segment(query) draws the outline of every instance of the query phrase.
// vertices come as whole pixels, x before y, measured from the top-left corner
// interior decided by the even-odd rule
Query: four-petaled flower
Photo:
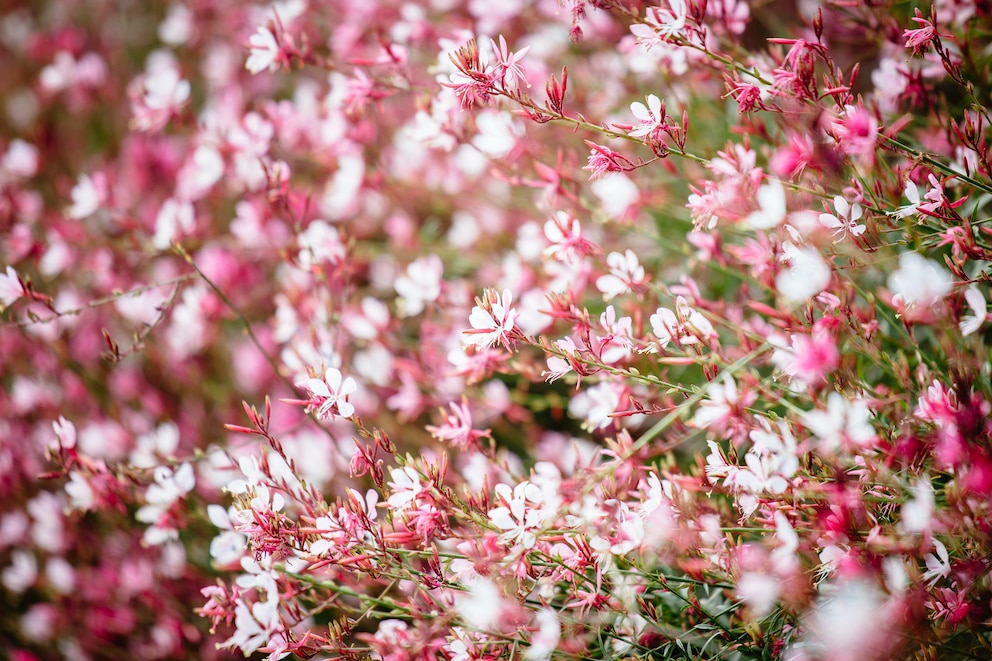
[[[10,305],[24,294],[24,288],[16,272],[12,266],[7,266],[5,272],[0,274],[0,310]]]
[[[632,137],[648,137],[653,135],[665,125],[667,114],[664,105],[658,96],[651,94],[646,97],[648,106],[638,101],[631,104],[630,109],[635,118],[641,123],[627,132]]]
[[[523,481],[511,490],[507,484],[498,484],[495,488],[497,500],[503,505],[489,511],[488,515],[493,524],[504,531],[500,537],[502,542],[509,545],[517,543],[524,549],[531,549],[536,544],[536,532],[545,519],[545,512],[541,509],[544,501],[542,491],[538,486],[527,481]]]
[[[520,332],[515,330],[514,325],[518,312],[510,306],[512,302],[512,293],[506,288],[501,294],[492,289],[487,289],[481,299],[477,299],[477,304],[471,312],[469,319],[472,328],[463,331],[469,343],[481,348],[493,347],[498,343],[510,351],[511,341]]]
[[[829,229],[833,230],[833,235],[842,238],[845,232],[857,237],[865,232],[866,226],[857,222],[863,215],[863,209],[859,203],[850,204],[844,197],[838,195],[834,197],[834,207],[837,214],[819,213],[819,222]]]
[[[357,390],[357,384],[352,377],[344,378],[341,372],[333,367],[326,370],[323,379],[311,378],[299,386],[308,391],[310,396],[309,406],[314,412],[318,419],[333,418],[337,416],[348,418],[352,416],[355,410],[353,405],[346,398]]]
[[[260,26],[255,33],[249,39],[250,54],[245,63],[245,68],[254,75],[266,70],[274,70],[279,66],[280,48],[278,40],[271,30],[265,26]]]

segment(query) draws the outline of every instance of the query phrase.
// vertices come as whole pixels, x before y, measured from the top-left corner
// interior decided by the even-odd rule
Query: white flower
[[[149,108],[155,110],[171,110],[184,104],[190,98],[191,88],[189,81],[182,79],[178,70],[171,66],[163,66],[150,71],[144,78],[144,104]]]
[[[909,200],[910,204],[898,207],[895,211],[887,213],[894,218],[901,219],[919,213],[919,208],[921,201],[920,193],[916,185],[911,181],[907,181],[904,190],[905,197]]]
[[[495,487],[497,501],[504,504],[489,511],[488,515],[494,526],[504,531],[500,536],[502,542],[509,545],[519,543],[522,548],[531,549],[536,542],[536,531],[545,520],[545,512],[541,509],[544,501],[543,494],[538,486],[527,481],[523,481],[511,490],[509,486],[501,483]]]
[[[745,571],[738,580],[735,592],[737,596],[745,601],[749,608],[753,617],[762,618],[771,611],[780,595],[781,581],[778,577],[761,572]]]
[[[831,392],[827,400],[827,410],[815,410],[804,413],[802,419],[804,425],[819,438],[822,447],[832,450],[840,449],[846,442],[858,447],[866,446],[875,440],[876,436],[870,422],[871,414],[864,400],[857,398],[848,399],[836,392]]]
[[[850,204],[841,196],[834,196],[834,207],[837,215],[824,213],[819,215],[820,222],[829,229],[834,230],[834,235],[843,238],[844,233],[849,233],[856,237],[864,233],[866,229],[866,225],[856,223],[863,216],[863,210],[859,203]]]
[[[746,224],[753,229],[771,229],[782,223],[786,215],[786,197],[785,190],[781,182],[777,180],[772,180],[760,187],[756,195],[756,200],[760,208],[748,215],[745,220]]]
[[[903,506],[901,510],[901,526],[906,532],[915,533],[923,533],[930,529],[935,504],[934,491],[927,476],[913,483],[912,490],[914,498]]]
[[[394,284],[394,288],[399,296],[399,309],[400,315],[406,317],[418,315],[424,310],[426,304],[437,300],[441,293],[441,284],[443,269],[443,263],[437,255],[432,255],[425,257],[420,257],[409,265],[404,275],[397,278]]]
[[[101,172],[96,174],[92,177],[86,174],[81,175],[79,181],[70,192],[72,203],[65,213],[72,219],[83,219],[95,213],[106,202],[106,182]]]
[[[949,576],[951,567],[948,552],[944,544],[938,540],[934,539],[936,555],[928,553],[925,557],[925,561],[928,571],[924,573],[923,577],[928,583],[933,584],[941,579]]]
[[[893,303],[909,307],[914,305],[931,306],[941,301],[952,289],[952,280],[949,273],[936,262],[913,252],[900,255],[899,268],[888,277],[888,286],[893,294]]]
[[[257,74],[265,70],[273,70],[277,69],[280,49],[277,39],[268,27],[260,26],[255,33],[249,39],[249,44],[251,51],[245,65],[246,69],[253,74]]]
[[[24,291],[23,287],[20,282],[18,275],[12,266],[7,266],[5,272],[0,274],[0,309],[7,307],[23,295]]]
[[[788,262],[789,268],[777,274],[775,282],[777,291],[788,301],[794,303],[804,303],[825,289],[831,279],[831,272],[830,268],[817,251],[811,248],[794,246],[791,242],[786,241],[783,245],[783,253],[781,259]]]
[[[517,311],[511,307],[513,297],[509,289],[504,289],[502,295],[494,290],[487,290],[483,304],[475,306],[470,314],[469,321],[472,328],[463,332],[467,336],[467,342],[481,348],[491,347],[499,343],[509,348],[510,336],[514,329],[514,323],[518,315]]]
[[[392,481],[387,484],[393,492],[387,501],[388,505],[396,511],[401,512],[415,505],[417,499],[423,490],[418,473],[412,467],[407,466],[391,469]]]
[[[524,127],[513,116],[506,113],[493,111],[483,111],[476,116],[476,126],[478,133],[472,140],[472,145],[491,158],[499,159],[510,153],[524,133]]]
[[[631,112],[641,125],[633,127],[628,133],[631,137],[644,137],[649,135],[661,127],[664,123],[665,119],[665,115],[660,98],[653,94],[647,96],[648,106],[638,101],[631,104],[630,107]]]
[[[159,250],[165,250],[178,235],[191,233],[195,228],[195,211],[191,202],[174,198],[169,198],[163,204],[155,220],[155,233],[153,239],[153,246]]]
[[[532,635],[529,647],[524,654],[524,658],[530,661],[543,661],[550,658],[552,654],[557,647],[561,637],[561,626],[556,610],[546,607],[539,610],[535,619],[539,630]]]
[[[346,418],[351,417],[355,411],[354,406],[347,401],[347,396],[357,391],[357,384],[352,377],[344,378],[340,370],[332,367],[326,370],[323,379],[310,378],[301,386],[309,391],[311,398],[311,405],[316,406],[315,415],[320,419],[337,415]]]
[[[969,335],[977,331],[984,323],[987,319],[987,303],[984,296],[976,287],[972,285],[965,290],[964,295],[972,314],[964,316],[958,325],[963,336]]]
[[[652,331],[663,349],[674,339],[678,338],[680,334],[680,326],[677,318],[674,312],[666,308],[658,308],[655,313],[651,315],[650,320],[652,327]]]
[[[597,289],[604,294],[604,298],[608,300],[628,292],[632,286],[637,286],[643,283],[645,279],[645,268],[641,266],[635,253],[628,248],[625,253],[611,252],[607,257],[607,263],[610,268],[610,274],[599,277],[596,283]]]
[[[645,24],[636,24],[631,27],[631,33],[635,35],[639,43],[643,43],[647,46],[655,45],[665,39],[680,36],[684,30],[687,18],[687,8],[685,0],[668,0],[669,9],[663,9],[659,7],[651,7],[647,9]]]
[[[491,629],[498,623],[503,607],[503,601],[498,588],[491,580],[481,577],[469,583],[467,594],[459,593],[455,602],[455,609],[468,627],[475,630],[486,631]]]

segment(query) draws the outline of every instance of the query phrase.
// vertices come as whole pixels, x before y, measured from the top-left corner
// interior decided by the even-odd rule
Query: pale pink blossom
[[[492,65],[494,78],[507,86],[516,86],[523,85],[530,88],[523,70],[519,63],[531,48],[525,47],[515,52],[509,52],[506,41],[503,35],[498,35],[499,43],[490,39],[494,61]]]
[[[70,194],[73,202],[66,212],[71,219],[83,219],[97,212],[107,201],[109,192],[107,179],[105,174],[101,172],[95,172],[92,176],[88,174],[81,175],[78,182],[73,188]]]
[[[399,297],[398,304],[400,316],[406,317],[415,316],[424,311],[426,305],[435,301],[440,297],[442,284],[443,264],[440,258],[436,255],[431,255],[418,258],[407,267],[406,272],[395,280],[394,287]]]
[[[788,301],[792,303],[805,303],[825,289],[831,280],[831,270],[818,251],[812,248],[804,246],[797,247],[787,240],[783,245],[781,259],[787,263],[788,267],[780,272],[775,279],[776,290]]]
[[[387,483],[392,493],[387,501],[388,506],[398,512],[403,512],[416,506],[424,490],[420,476],[415,469],[409,466],[399,467],[390,470],[392,480]]]
[[[155,220],[155,230],[152,242],[154,247],[159,250],[165,250],[171,245],[172,241],[194,232],[196,219],[194,207],[191,202],[175,198],[168,198],[160,209]]]
[[[871,424],[872,415],[865,401],[858,397],[848,397],[836,392],[831,392],[827,399],[826,409],[816,409],[802,414],[803,424],[819,439],[821,448],[831,452],[842,450],[856,451],[869,449],[877,440],[875,431]]]
[[[172,117],[176,115],[189,100],[191,95],[191,87],[190,82],[182,78],[178,70],[178,65],[170,55],[150,58],[148,71],[134,81],[129,89],[129,94],[133,116],[132,125],[138,131],[154,132],[164,127]]]
[[[646,13],[645,22],[632,25],[630,29],[639,42],[649,46],[683,36],[685,29],[687,17],[687,6],[685,0],[667,0],[667,7],[649,7]]]

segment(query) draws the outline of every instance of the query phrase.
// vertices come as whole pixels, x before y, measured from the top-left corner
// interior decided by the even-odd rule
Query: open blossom
[[[939,302],[950,293],[953,283],[949,273],[936,262],[915,252],[900,254],[899,268],[889,276],[888,285],[893,294],[893,303],[898,307],[931,306]]]
[[[257,74],[267,70],[275,71],[279,65],[280,53],[281,49],[278,41],[272,31],[266,26],[259,26],[256,31],[249,39],[250,54],[245,63],[245,67],[251,74]]]
[[[788,262],[788,268],[784,269],[776,276],[775,283],[777,291],[788,301],[794,303],[805,303],[825,289],[831,280],[831,269],[817,250],[807,247],[796,247],[790,241],[783,242],[782,260]]]
[[[628,248],[624,253],[612,252],[607,256],[607,263],[610,268],[610,274],[599,277],[596,282],[597,289],[603,293],[606,300],[610,300],[615,297],[626,293],[632,290],[643,286],[646,281],[645,270],[640,264],[636,254]]]
[[[450,443],[459,449],[468,449],[477,447],[479,439],[490,436],[489,430],[481,431],[473,429],[471,412],[466,401],[452,402],[449,407],[450,413],[441,410],[445,419],[444,424],[437,426],[426,426],[427,430],[433,437]]]
[[[24,294],[24,289],[16,272],[12,266],[7,266],[5,272],[0,274],[0,309],[10,305]]]
[[[918,28],[904,30],[902,37],[906,37],[905,47],[912,49],[914,54],[917,55],[924,53],[928,50],[931,44],[938,40],[940,35],[938,33],[933,20],[929,20],[924,18],[919,8],[915,8],[915,15],[911,20],[918,24]]]
[[[145,494],[146,504],[138,510],[135,516],[139,521],[152,524],[145,532],[144,543],[151,545],[157,545],[175,537],[177,532],[165,516],[172,507],[174,503],[191,491],[195,484],[195,476],[192,466],[188,463],[184,463],[174,471],[166,466],[158,466],[154,472],[155,482],[149,486]]]
[[[585,256],[593,254],[597,251],[595,244],[583,237],[581,225],[579,220],[562,211],[555,213],[555,217],[547,221],[544,226],[544,234],[550,244],[543,253],[546,258],[553,258],[566,263],[573,263],[579,261]]]
[[[151,59],[148,72],[134,82],[132,87],[129,91],[133,115],[132,124],[137,131],[155,132],[164,127],[190,99],[191,87],[190,82],[182,78],[178,70],[178,64],[169,55]]]
[[[355,410],[353,405],[346,398],[357,390],[357,384],[352,377],[344,378],[340,370],[332,367],[326,370],[323,379],[311,378],[298,386],[307,390],[309,394],[309,406],[319,419],[333,418],[337,416],[348,418],[352,416]]]
[[[745,220],[748,226],[754,229],[771,229],[781,224],[787,215],[785,190],[781,182],[777,180],[772,180],[759,188],[756,194],[756,200],[760,208],[748,215]]]
[[[515,52],[509,52],[506,41],[503,35],[499,35],[499,42],[490,40],[495,62],[491,65],[494,79],[502,82],[505,86],[522,85],[529,87],[520,62],[529,50],[529,45]]]
[[[441,294],[443,264],[437,254],[418,258],[408,266],[405,273],[396,279],[394,287],[399,297],[398,304],[400,315],[406,317],[418,315],[424,310],[426,305],[437,300]]]
[[[802,419],[807,428],[819,439],[821,447],[829,451],[836,451],[842,449],[852,450],[865,449],[878,439],[870,422],[871,414],[865,401],[858,397],[848,397],[833,391],[828,397],[826,410],[818,409],[804,413]]]
[[[409,466],[391,469],[392,480],[387,485],[393,491],[387,501],[388,506],[399,513],[416,506],[424,489],[420,481],[420,477],[416,470]]]
[[[668,7],[648,7],[644,23],[638,23],[631,26],[630,30],[640,42],[648,46],[681,36],[684,32],[687,18],[687,6],[685,0],[667,0]]]
[[[108,185],[106,175],[101,172],[96,172],[91,177],[88,173],[81,175],[79,180],[70,193],[73,202],[66,212],[67,216],[74,219],[84,219],[97,211],[106,203],[108,196]]]
[[[835,121],[832,127],[841,149],[846,153],[853,156],[857,156],[866,161],[870,161],[874,156],[878,130],[878,124],[876,118],[862,106],[847,105],[845,109],[843,115]]]
[[[853,237],[858,237],[866,231],[866,225],[857,223],[863,215],[863,209],[859,203],[850,204],[844,197],[838,195],[834,197],[835,214],[823,213],[819,215],[820,224],[833,231],[835,237],[839,235],[842,239],[844,234],[850,233]]]
[[[495,486],[496,501],[503,504],[489,511],[488,516],[495,526],[504,531],[499,537],[503,543],[511,546],[519,543],[522,548],[531,549],[536,542],[536,533],[548,518],[548,512],[543,511],[544,497],[542,491],[538,486],[527,481],[523,481],[512,489],[507,484],[499,484]]]
[[[988,306],[985,298],[976,286],[970,286],[965,290],[964,295],[967,304],[968,304],[971,314],[964,316],[959,323],[959,327],[962,335],[966,336],[975,333],[988,319]]]
[[[467,337],[467,342],[480,348],[489,348],[501,343],[508,351],[516,333],[514,323],[518,315],[517,311],[511,307],[512,299],[512,293],[506,288],[501,294],[492,289],[487,289],[481,299],[477,299],[477,304],[471,312],[469,319],[472,328],[462,331]]]
[[[542,376],[546,377],[549,383],[552,383],[572,370],[573,366],[570,359],[552,355],[547,358],[548,371],[542,372]],[[577,349],[573,341],[569,336],[555,341],[555,347],[564,354],[570,357],[575,356]]]
[[[658,96],[651,94],[646,97],[648,103],[646,107],[641,101],[633,102],[630,106],[630,111],[640,123],[628,131],[629,136],[642,138],[656,136],[666,123],[667,117],[664,105]]]

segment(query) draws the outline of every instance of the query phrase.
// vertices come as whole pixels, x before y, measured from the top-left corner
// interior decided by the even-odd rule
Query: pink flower
[[[503,36],[499,34],[499,43],[490,40],[494,56],[495,62],[493,66],[493,78],[508,86],[517,83],[522,83],[529,87],[522,69],[519,63],[529,50],[529,46],[512,53],[508,52],[507,42]]]
[[[468,407],[467,401],[463,399],[462,403],[452,402],[449,406],[451,413],[442,412],[445,418],[444,424],[440,426],[427,425],[426,430],[436,439],[449,442],[457,448],[463,450],[477,448],[479,439],[490,436],[489,430],[481,431],[473,429],[471,412]]]
[[[510,351],[511,342],[520,331],[515,331],[514,322],[518,315],[517,311],[511,307],[512,295],[508,289],[504,289],[501,295],[493,289],[487,289],[484,293],[483,298],[476,300],[477,304],[471,312],[469,319],[472,328],[462,331],[467,337],[469,343],[480,348],[487,348],[492,347],[498,343]]]
[[[628,169],[632,169],[634,166],[629,160],[620,154],[606,147],[587,141],[585,142],[590,148],[587,164],[583,169],[591,171],[590,182],[608,174],[612,174],[622,172]]]
[[[922,54],[928,51],[931,44],[939,40],[939,35],[935,26],[935,14],[930,15],[932,20],[924,19],[920,9],[915,8],[915,16],[911,19],[921,27],[914,29],[905,29],[902,36],[906,38],[905,47],[913,49],[914,55]]]
[[[318,419],[333,418],[337,416],[348,418],[354,414],[354,406],[347,401],[347,397],[357,390],[357,384],[352,377],[344,378],[339,370],[333,367],[326,370],[323,379],[311,378],[299,386],[308,390],[310,398],[309,408],[314,411]]]

